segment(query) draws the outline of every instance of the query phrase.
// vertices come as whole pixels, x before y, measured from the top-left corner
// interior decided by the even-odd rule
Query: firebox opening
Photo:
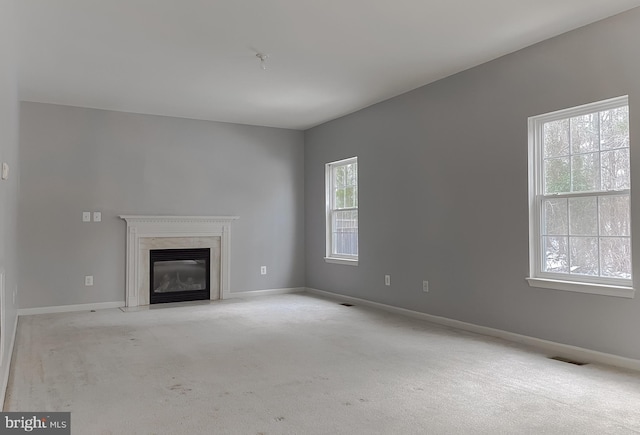
[[[200,300],[210,300],[210,248],[201,248],[199,249],[166,249],[150,250],[150,304]]]

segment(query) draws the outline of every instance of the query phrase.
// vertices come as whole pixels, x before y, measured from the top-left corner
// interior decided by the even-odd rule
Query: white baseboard
[[[296,288],[285,288],[273,289],[257,290],[241,292],[232,292],[224,295],[224,299],[242,298],[249,297],[253,297],[273,295],[283,294],[298,293],[308,290],[304,287],[298,287]]]
[[[31,308],[25,308],[17,310],[19,316],[40,314],[59,313],[65,312],[86,311],[125,307],[125,301],[118,301],[116,302],[107,302],[86,304],[55,306]]]
[[[98,310],[125,307],[125,301],[118,301],[116,302],[109,302],[86,304],[56,306],[29,308],[18,309],[18,316],[56,313],[82,311]],[[287,288],[260,290],[229,293],[224,295],[223,299],[243,298],[281,294],[304,292],[307,288],[301,287],[296,288]]]
[[[554,356],[559,356],[579,361],[603,364],[640,371],[640,360],[628,358],[574,346],[559,343],[488,327],[478,325],[392,306],[367,300],[311,288],[306,288],[307,292],[321,296],[361,305],[368,306],[422,320],[475,333],[499,338],[518,343],[535,347]]]
[[[3,368],[2,377],[2,381],[0,395],[0,399],[2,400],[2,404],[0,404],[0,409],[4,412],[4,406],[10,373],[11,365],[15,342],[17,332],[18,316],[16,314],[14,325],[13,332],[9,349],[8,348],[7,363]]]

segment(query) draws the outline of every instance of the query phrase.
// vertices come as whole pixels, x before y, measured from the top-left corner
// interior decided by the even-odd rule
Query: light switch
[[[90,222],[91,220],[91,212],[83,212],[82,217],[82,221],[85,222]]]
[[[101,212],[94,212],[93,215],[93,221],[96,222],[101,222]]]
[[[9,176],[9,167],[8,163],[4,162],[2,164],[1,176],[2,180],[7,180]]]

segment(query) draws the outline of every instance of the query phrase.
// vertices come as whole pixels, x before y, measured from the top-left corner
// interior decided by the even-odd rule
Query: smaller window
[[[358,172],[357,157],[326,164],[326,262],[357,265],[358,257]]]

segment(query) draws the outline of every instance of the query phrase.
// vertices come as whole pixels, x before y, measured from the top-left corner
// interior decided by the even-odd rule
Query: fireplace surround
[[[208,248],[210,252],[210,300],[226,299],[230,292],[230,249],[231,223],[239,218],[235,216],[156,216],[122,215],[127,224],[126,255],[126,284],[125,299],[127,307],[133,307],[150,304],[150,290],[151,286],[150,271],[150,254],[152,250],[169,249],[197,249]]]

